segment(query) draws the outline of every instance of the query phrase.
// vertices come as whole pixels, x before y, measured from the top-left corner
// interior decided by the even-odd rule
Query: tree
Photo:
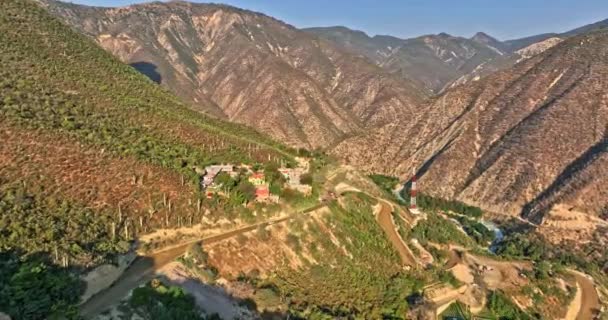
[[[260,171],[263,167],[263,165],[259,163],[255,163],[252,167],[252,169],[255,173],[256,172]]]
[[[236,184],[236,182],[228,173],[224,172],[220,172],[216,177],[214,182],[221,186],[228,191],[232,190]]]
[[[244,179],[239,182],[239,183],[236,188],[239,193],[242,194],[246,202],[254,201],[256,193],[256,189],[254,185],[248,181]]]
[[[149,283],[145,286],[134,289],[128,303],[134,308],[137,314],[145,319],[166,319],[168,320],[189,319],[201,320],[205,318],[200,316],[200,311],[196,305],[194,297],[186,293],[182,288],[175,286],[166,286],[161,284],[155,287]]]
[[[75,276],[66,270],[51,266],[40,258],[27,258],[23,261],[19,259],[12,253],[0,253],[0,309],[8,314],[14,319],[77,319],[77,310],[76,306],[84,289],[83,283]]]
[[[276,183],[271,183],[269,188],[269,192],[274,195],[280,195],[282,191],[282,187],[280,184]]]
[[[300,182],[303,184],[310,185],[312,185],[313,181],[313,177],[312,174],[308,173],[304,173],[306,174],[302,174],[300,178]]]
[[[284,177],[283,176],[278,170],[278,164],[274,162],[270,162],[265,165],[264,172],[266,181],[272,184],[277,182],[282,185],[285,181]]]

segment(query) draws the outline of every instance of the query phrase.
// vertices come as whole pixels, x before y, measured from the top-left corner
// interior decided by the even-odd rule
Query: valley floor
[[[258,235],[252,233],[260,228],[274,225],[283,228],[293,221],[305,216],[307,220],[321,221],[318,214],[329,211],[325,202],[306,211],[274,218],[202,238],[190,240],[137,258],[114,285],[93,297],[82,305],[81,312],[87,318],[93,318],[127,297],[132,290],[156,277],[160,277],[171,284],[179,286],[192,295],[198,306],[225,319],[253,319],[257,317],[255,311],[242,305],[243,297],[234,297],[229,289],[231,283],[220,277],[219,285],[208,284],[202,281],[180,262],[175,262],[176,258],[182,256],[192,244],[202,241],[214,260],[223,271],[234,275],[240,272],[247,274],[260,266],[252,261],[269,252],[261,251],[259,244],[254,241]],[[531,282],[522,274],[531,271],[534,266],[529,262],[497,260],[488,256],[478,255],[463,246],[451,244],[426,243],[425,246],[412,244],[416,250],[415,254],[400,233],[392,212],[397,210],[399,216],[404,209],[382,198],[374,191],[366,195],[376,202],[374,213],[376,220],[397,253],[404,267],[420,270],[422,257],[425,253],[430,255],[431,249],[445,251],[447,255],[444,260],[433,259],[434,264],[441,263],[439,268],[452,274],[461,285],[457,287],[436,283],[428,288],[430,298],[439,312],[458,300],[479,313],[487,302],[484,290],[498,290],[502,292],[516,292]],[[564,315],[565,319],[580,320],[591,319],[594,311],[600,309],[600,301],[593,280],[579,272],[571,271],[577,290]],[[355,177],[351,176],[351,183],[330,181],[326,183],[327,190],[335,192],[337,202],[341,204],[343,196],[353,193],[361,193],[361,185],[357,185]],[[425,217],[414,217],[405,210],[404,221],[414,220],[414,224]],[[298,253],[307,264],[315,261],[306,251]],[[513,296],[517,305],[524,309],[529,302],[521,302]],[[238,238],[249,235],[248,243],[245,247]],[[240,265],[247,259],[251,260],[250,266]],[[331,241],[339,244],[330,230]],[[340,172],[333,172],[329,177],[336,178]],[[281,245],[277,243],[266,243],[265,246]],[[300,263],[292,263],[292,267],[303,265]],[[286,259],[282,264],[291,264]],[[336,179],[343,180],[344,176]]]

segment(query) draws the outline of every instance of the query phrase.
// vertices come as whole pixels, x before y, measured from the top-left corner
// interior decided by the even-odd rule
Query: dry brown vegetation
[[[181,185],[179,174],[161,167],[139,162],[131,157],[114,157],[109,153],[83,145],[72,139],[44,131],[29,131],[3,123],[0,127],[0,138],[3,142],[0,146],[0,177],[6,181],[20,181],[49,195],[63,197],[87,204],[90,208],[118,210],[119,205],[126,212],[134,212],[147,213],[148,209],[154,208],[157,202],[162,200],[164,195],[175,204],[175,210],[186,212],[195,210],[193,206],[187,207],[187,199],[194,199],[194,191],[190,185]]]

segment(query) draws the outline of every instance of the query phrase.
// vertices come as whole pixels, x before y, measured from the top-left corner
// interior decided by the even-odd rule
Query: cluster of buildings
[[[215,194],[223,194],[223,189],[221,184],[216,183],[217,176],[222,172],[228,174],[231,178],[236,178],[243,174],[247,176],[248,181],[255,187],[255,200],[259,202],[264,202],[277,203],[279,200],[279,196],[275,195],[270,192],[270,184],[263,172],[257,172],[247,165],[221,164],[223,165],[209,165],[202,170],[197,168],[195,170],[202,178],[201,186],[208,198],[210,198]],[[285,186],[309,196],[312,192],[312,186],[302,183],[301,178],[303,175],[309,172],[309,163],[308,159],[300,158],[296,158],[298,165],[294,168],[281,167],[277,170],[284,176],[286,182]]]

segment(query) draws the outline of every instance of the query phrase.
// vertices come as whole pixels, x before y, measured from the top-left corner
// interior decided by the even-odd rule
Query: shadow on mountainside
[[[138,71],[146,76],[155,83],[160,84],[162,83],[162,78],[161,74],[157,71],[158,67],[154,64],[149,62],[140,61],[142,62],[138,62],[132,63],[129,65],[134,68]]]
[[[563,189],[568,187],[568,182],[570,182],[582,171],[589,166],[603,154],[608,152],[608,134],[606,134],[603,139],[591,147],[566,167],[556,178],[552,184],[541,193],[533,200],[524,206],[521,213],[522,217],[536,224],[541,224],[545,214],[550,210],[553,205],[561,199],[566,192],[563,192]]]
[[[520,143],[517,140],[518,134],[527,127],[533,126],[538,121],[543,118],[551,107],[555,106],[557,102],[568,95],[571,91],[575,89],[585,75],[582,75],[575,79],[563,90],[547,100],[535,109],[532,110],[509,129],[498,139],[492,143],[487,150],[476,162],[470,172],[461,189],[461,193],[466,189],[486,171],[500,159],[509,148],[509,145]]]
[[[422,163],[422,164],[416,171],[416,177],[419,179],[423,177],[430,168],[433,163],[445,152],[451,147],[456,139],[456,137],[453,137],[439,150],[428,159]],[[410,189],[412,185],[412,179],[411,175],[405,183],[405,188]]]
[[[261,310],[255,300],[251,297],[240,297],[224,287],[203,282],[198,278],[193,276],[184,268],[179,267],[165,269],[158,277],[164,284],[181,287],[184,291],[191,295],[197,306],[209,315],[217,315],[214,317],[209,317],[205,319],[248,319],[252,318],[268,320],[272,320],[287,319],[287,314],[280,311]],[[261,288],[252,288],[246,289],[241,285],[236,286],[241,290],[256,292]]]
[[[6,251],[0,251],[0,311],[14,319],[38,319],[55,318],[60,319],[69,318],[74,314],[81,295],[85,289],[85,283],[67,268],[57,266],[49,254],[41,252],[28,255],[17,248]]]

